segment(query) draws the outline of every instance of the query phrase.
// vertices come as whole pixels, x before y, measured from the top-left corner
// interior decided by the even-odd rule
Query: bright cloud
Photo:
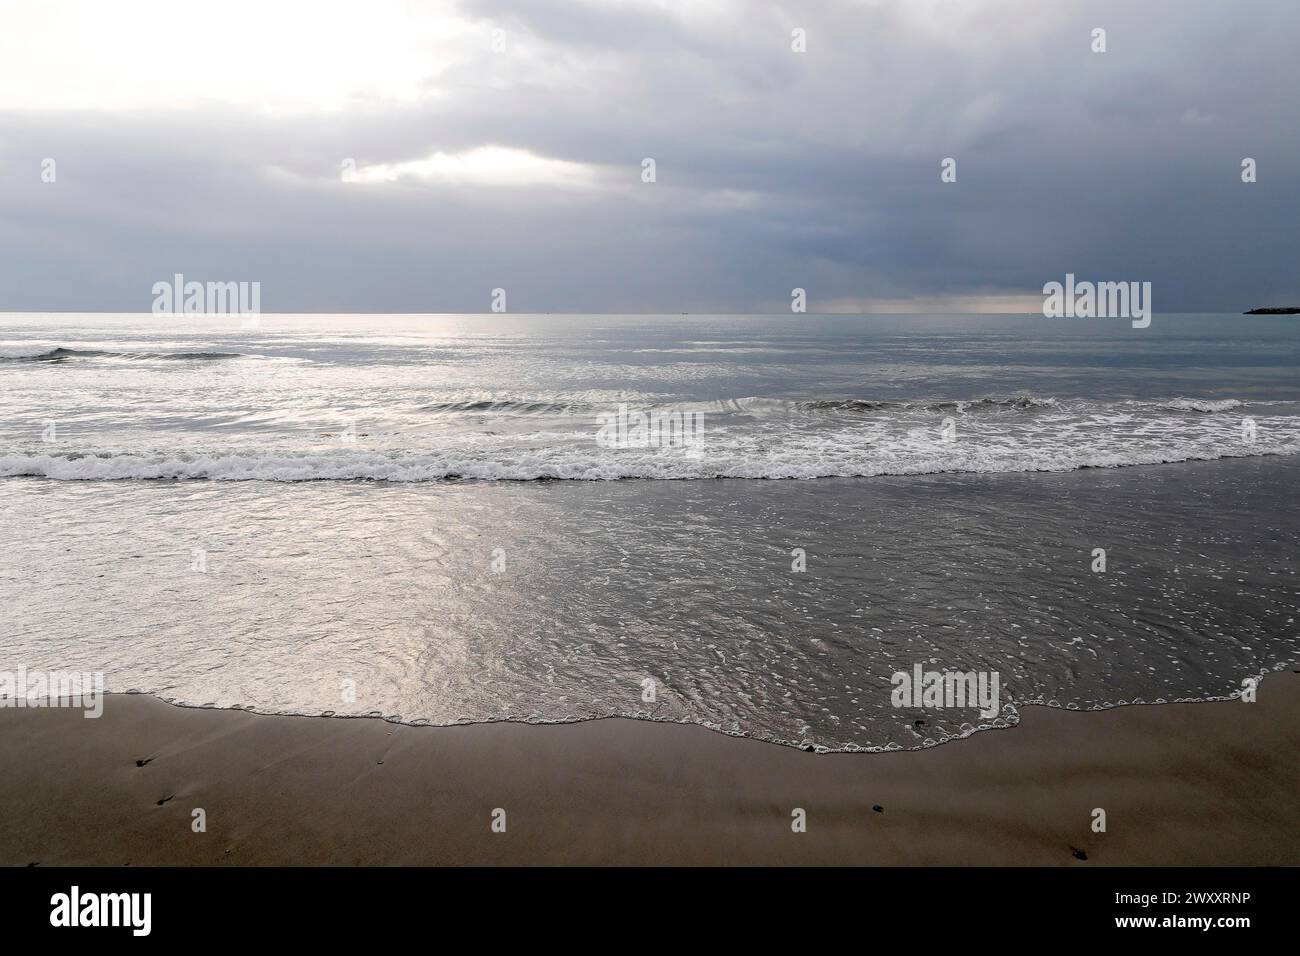
[[[0,6],[0,109],[47,110],[88,110],[193,109],[208,104],[235,105],[275,111],[337,110],[355,104],[413,104],[429,93],[429,80],[488,44],[482,28],[445,10],[435,17],[421,11],[434,5],[402,0],[223,0],[217,3],[135,0],[119,3],[96,0],[44,0],[24,4],[9,0]]]
[[[594,186],[597,181],[597,170],[585,164],[545,158],[524,150],[486,146],[456,154],[437,152],[427,158],[395,163],[376,164],[357,168],[351,178],[356,183],[417,182],[469,186],[508,187],[543,186],[558,188]]]

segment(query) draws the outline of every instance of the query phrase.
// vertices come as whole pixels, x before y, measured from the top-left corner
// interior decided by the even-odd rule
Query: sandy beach
[[[1088,714],[1029,706],[1019,726],[919,752],[820,755],[683,725],[614,719],[548,726],[509,724],[416,728],[377,720],[267,716],[238,711],[178,708],[147,696],[113,695],[96,721],[73,710],[0,710],[0,862],[8,865],[527,864],[1277,865],[1300,865],[1300,796],[1294,756],[1300,746],[1300,676],[1288,671],[1266,678],[1253,705],[1236,701],[1128,707]],[[1094,808],[1106,810],[1106,833],[1091,830]],[[794,809],[806,811],[807,832],[792,832]],[[505,810],[505,833],[492,831],[493,811]],[[194,810],[203,809],[207,832],[193,832]]]

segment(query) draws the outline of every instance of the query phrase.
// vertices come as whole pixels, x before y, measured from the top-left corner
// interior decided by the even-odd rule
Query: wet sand
[[[90,721],[74,710],[0,710],[0,864],[891,864],[1228,865],[1300,865],[1300,675],[1287,671],[1266,678],[1253,705],[1237,701],[1129,707],[1088,713],[1026,707],[1020,726],[920,752],[820,755],[682,725],[614,719],[550,726],[503,724],[435,728],[394,725],[380,720],[266,716],[237,711],[178,708],[146,696],[109,696],[102,718]],[[1106,809],[1106,833],[1091,830],[1093,808]],[[792,810],[806,810],[807,831],[792,832]],[[506,832],[492,832],[493,810],[505,810]],[[206,811],[206,833],[192,830],[196,808]]]

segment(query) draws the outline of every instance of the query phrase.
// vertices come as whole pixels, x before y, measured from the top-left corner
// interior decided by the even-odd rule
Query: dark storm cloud
[[[1157,311],[1239,309],[1300,298],[1294,224],[1300,211],[1300,141],[1287,65],[1300,14],[1293,0],[1260,0],[1230,7],[1207,0],[1069,3],[698,4],[678,14],[649,6],[499,0],[459,6],[460,15],[507,32],[507,52],[480,50],[430,69],[426,98],[407,104],[360,102],[340,110],[274,114],[215,104],[183,110],[0,111],[0,310],[148,310],[152,283],[180,271],[193,278],[259,280],[268,311],[483,311],[495,286],[508,289],[511,311],[747,311],[785,308],[792,286],[807,287],[811,306],[1037,291],[1067,271],[1102,280],[1152,280]],[[345,156],[361,166],[408,163],[488,145],[584,165],[592,182],[512,185],[425,181],[344,184],[338,170]],[[808,53],[791,53],[788,33],[798,25],[808,30]],[[658,164],[658,183],[640,183],[640,161],[648,155]],[[1259,183],[1240,183],[1240,161],[1258,159]],[[940,159],[958,160],[958,182],[939,183]],[[58,183],[40,182],[41,158],[57,158]],[[1090,30],[1107,29],[1108,53],[1089,52]]]

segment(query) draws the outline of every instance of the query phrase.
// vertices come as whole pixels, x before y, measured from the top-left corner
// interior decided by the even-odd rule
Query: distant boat
[[[1271,308],[1256,308],[1243,313],[1247,315],[1293,315],[1300,314],[1300,308],[1294,307],[1275,307]]]

